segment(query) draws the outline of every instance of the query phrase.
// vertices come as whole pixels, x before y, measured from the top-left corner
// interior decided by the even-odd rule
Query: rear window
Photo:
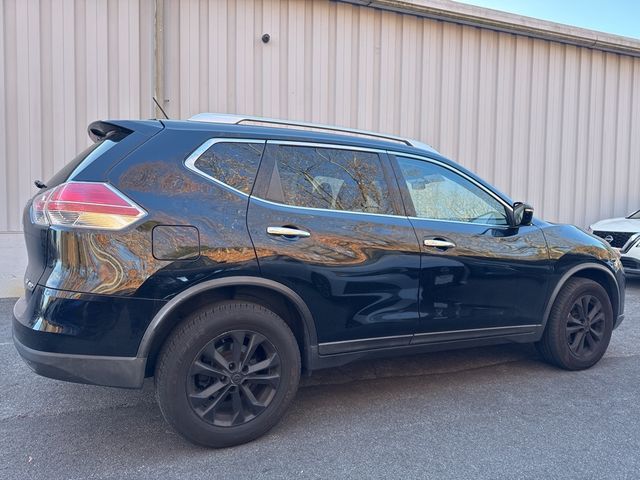
[[[255,143],[247,142],[226,142],[222,141],[214,144],[195,161],[193,165],[197,170],[209,177],[224,183],[246,194],[250,194],[261,159],[264,146],[264,140]]]
[[[379,156],[375,153],[351,150],[300,146],[269,145],[267,154],[274,157],[274,172],[267,199],[294,206],[383,214],[394,214],[389,192]]]
[[[102,155],[108,150],[114,146],[117,142],[110,139],[104,139],[93,144],[77,155],[73,160],[68,163],[51,178],[46,183],[47,187],[52,187],[64,182],[76,176],[90,164]]]

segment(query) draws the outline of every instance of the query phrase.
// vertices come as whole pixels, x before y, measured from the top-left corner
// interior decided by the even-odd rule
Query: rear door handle
[[[433,238],[431,239],[425,239],[423,243],[427,247],[436,248],[442,250],[446,250],[455,247],[455,243],[448,240],[437,238]]]
[[[288,237],[293,238],[297,237],[306,238],[311,236],[310,232],[303,230],[295,228],[289,227],[282,227],[268,226],[267,229],[267,233],[271,235]]]

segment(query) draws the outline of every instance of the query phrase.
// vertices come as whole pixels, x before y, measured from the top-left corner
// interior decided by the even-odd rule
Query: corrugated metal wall
[[[481,175],[517,199],[530,201],[545,218],[584,226],[594,220],[640,209],[640,59],[552,42],[324,0],[212,0],[164,1],[164,94],[166,111],[174,118],[185,118],[202,111],[234,112],[337,124],[400,134],[422,139]],[[95,118],[152,116],[153,72],[154,1],[34,1],[0,0],[0,162],[6,173],[0,180],[5,203],[0,209],[0,230],[19,230],[19,209],[32,190],[31,179],[46,178],[86,142],[85,125]],[[259,38],[267,32],[272,40],[265,45]]]
[[[0,231],[21,231],[21,211],[26,200],[35,192],[34,179],[47,179],[90,142],[86,132],[87,123],[100,118],[147,118],[154,115],[151,98],[154,86],[154,0],[85,1],[81,0],[0,0]]]

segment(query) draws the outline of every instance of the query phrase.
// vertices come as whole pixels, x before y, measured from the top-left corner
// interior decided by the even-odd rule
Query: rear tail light
[[[113,187],[104,183],[82,182],[69,182],[60,185],[48,192],[43,193],[34,199],[31,209],[31,218],[34,223],[41,225],[63,226],[81,228],[116,230],[122,229],[130,225],[146,215],[145,211]]]
[[[44,193],[40,194],[33,200],[30,213],[31,217],[31,221],[36,224],[45,226],[49,224],[45,211],[46,203],[52,191],[49,191]]]

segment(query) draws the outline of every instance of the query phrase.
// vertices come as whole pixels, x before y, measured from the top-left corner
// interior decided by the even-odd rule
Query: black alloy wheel
[[[187,377],[187,394],[191,406],[197,415],[207,422],[217,426],[226,427],[239,425],[251,421],[263,412],[273,399],[280,383],[281,374],[280,359],[274,345],[261,334],[247,330],[234,330],[220,335],[210,342],[201,350],[193,361]]]
[[[536,345],[539,352],[546,361],[567,370],[579,370],[591,367],[602,358],[610,342],[614,316],[611,298],[603,286],[591,279],[577,277],[567,280],[558,294],[553,304],[541,339]]]
[[[183,320],[172,332],[161,348],[155,368],[156,395],[163,416],[174,429],[190,441],[205,446],[220,448],[248,442],[264,434],[281,419],[297,392],[301,369],[300,347],[290,327],[281,317],[262,305],[242,300],[228,300],[204,307]]]
[[[602,304],[598,298],[590,294],[586,294],[579,297],[575,300],[567,318],[566,335],[570,351],[578,358],[592,354],[598,347],[599,342],[603,341],[605,328],[605,316]]]

